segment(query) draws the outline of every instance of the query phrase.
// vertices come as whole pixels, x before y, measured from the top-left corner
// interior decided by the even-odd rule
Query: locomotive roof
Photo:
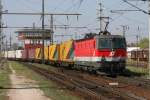
[[[119,35],[96,35],[95,38],[123,38],[123,36]]]
[[[99,38],[125,38],[123,36],[119,35],[98,35],[98,34],[92,37],[86,38],[85,38],[77,40],[74,41],[83,41],[88,39]]]
[[[130,52],[135,51],[133,52],[138,51],[148,51],[150,49],[147,48],[143,48],[145,49],[139,49],[133,50]]]

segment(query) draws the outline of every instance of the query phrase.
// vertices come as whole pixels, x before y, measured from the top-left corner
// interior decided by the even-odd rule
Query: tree
[[[140,40],[139,43],[139,47],[142,48],[148,48],[149,46],[149,39],[148,38],[144,38]]]
[[[15,50],[20,50],[24,48],[21,46],[20,47],[18,43],[13,43],[12,45],[12,49]]]

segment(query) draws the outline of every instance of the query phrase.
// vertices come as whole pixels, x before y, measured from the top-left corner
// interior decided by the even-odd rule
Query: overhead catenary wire
[[[31,1],[33,0],[29,0],[27,1]],[[73,1],[74,0],[72,0],[72,1]]]
[[[120,10],[113,10],[111,9],[109,10],[112,14],[111,13],[111,17],[112,15],[113,14],[119,14],[119,16],[115,17],[116,18],[110,17],[112,18],[112,21],[114,21],[121,17],[125,18],[125,14],[131,12],[141,11],[137,9],[131,9],[134,7],[130,6],[129,8]],[[131,18],[130,20],[132,20]],[[135,20],[134,18],[133,20]],[[123,0],[123,2],[124,2],[124,1]],[[122,4],[123,4],[123,3],[122,2]],[[120,4],[119,3],[119,5],[120,5]],[[111,21],[110,20],[110,22],[111,22]],[[138,21],[137,20],[137,22],[138,22]],[[109,16],[110,16],[110,15],[109,15]]]
[[[123,0],[124,2],[137,9],[140,11],[141,11],[146,14],[150,15],[150,13],[138,7],[131,3],[126,0]],[[140,0],[143,1],[147,1],[145,0]]]
[[[150,25],[150,0],[130,0],[130,1],[148,1],[148,12],[132,4],[132,3],[128,2],[127,0],[122,0],[131,6],[135,8],[138,9],[144,13],[148,15],[149,15],[149,25]],[[149,60],[148,60],[148,73],[149,74],[147,78],[150,79],[150,40],[149,40]],[[150,29],[149,29],[149,38],[150,38]],[[150,27],[150,26],[149,26]]]
[[[30,12],[26,13],[22,12],[3,12],[0,14],[7,15],[42,15],[43,13],[35,12]],[[45,13],[43,14],[46,15],[66,15],[64,16],[69,15],[74,15],[72,16],[77,15],[82,15],[78,13]]]

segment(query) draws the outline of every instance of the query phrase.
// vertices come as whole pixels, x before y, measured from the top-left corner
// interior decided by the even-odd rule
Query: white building
[[[135,50],[139,50],[141,48],[139,47],[127,47],[127,57],[130,58],[131,58],[131,51]]]

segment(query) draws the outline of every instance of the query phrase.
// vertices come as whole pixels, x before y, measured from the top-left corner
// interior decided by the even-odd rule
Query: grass
[[[125,73],[127,73],[133,76],[137,76],[144,77],[148,75],[148,69],[140,67],[128,66],[127,65]]]
[[[39,86],[44,93],[45,95],[46,96],[52,99],[53,100],[80,100],[80,98],[71,94],[68,90],[66,90],[58,88],[59,87],[56,83],[46,79],[46,78],[43,77],[39,75],[33,71],[29,69],[23,65],[17,62],[10,62],[12,65],[13,69],[15,69],[17,74],[25,76],[30,79],[35,80]]]
[[[1,66],[0,71],[0,100],[7,100],[8,99],[7,94],[7,90],[6,90],[3,88],[10,87],[10,82],[9,75],[11,72],[9,68],[7,63],[5,63],[3,67],[1,65],[0,68]]]
[[[133,76],[137,76],[146,77],[148,74],[148,67],[147,62],[145,62],[139,61],[138,63],[138,67],[137,65],[137,61],[131,59],[127,59],[127,63],[128,67],[127,65],[125,73],[131,74]]]
[[[139,62],[135,61],[137,60],[127,59],[127,65],[132,66],[138,67],[147,68],[148,67],[148,63],[143,61],[137,61]]]

